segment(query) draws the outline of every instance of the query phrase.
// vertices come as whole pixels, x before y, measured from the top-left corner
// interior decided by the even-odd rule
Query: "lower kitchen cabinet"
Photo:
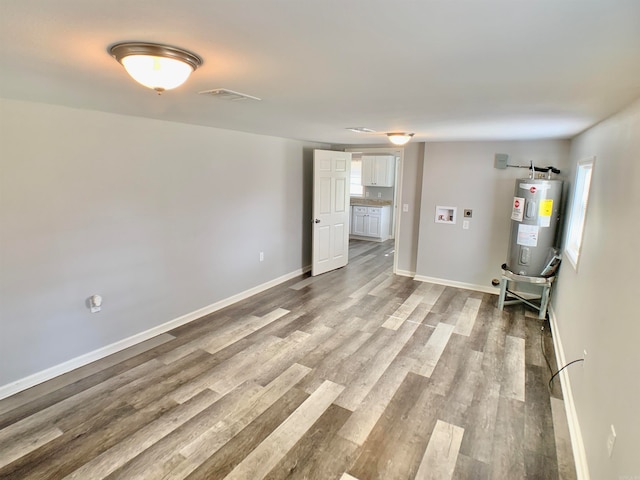
[[[352,209],[351,234],[355,236],[366,237],[370,237],[374,240],[382,241],[389,238],[389,206],[375,207],[353,205]]]

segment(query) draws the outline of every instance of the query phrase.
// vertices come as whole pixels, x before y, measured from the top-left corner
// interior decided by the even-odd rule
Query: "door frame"
[[[394,250],[395,250],[393,266],[393,273],[397,275],[397,265],[399,254],[399,237],[401,218],[402,181],[403,177],[404,151],[404,147],[389,146],[387,147],[353,147],[345,148],[344,151],[353,153],[382,155],[386,154],[390,154],[397,157],[394,197],[392,208],[394,217],[393,224]]]

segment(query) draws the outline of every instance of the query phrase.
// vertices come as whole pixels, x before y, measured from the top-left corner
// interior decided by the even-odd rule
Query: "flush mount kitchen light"
[[[202,59],[193,53],[174,47],[157,44],[137,42],[119,43],[109,48],[109,52],[118,62],[122,64],[132,78],[142,85],[160,92],[178,87],[185,82],[192,72],[202,65]]]
[[[414,133],[396,132],[392,133],[387,133],[388,138],[393,144],[398,145],[404,145],[409,142],[412,137],[413,137]]]

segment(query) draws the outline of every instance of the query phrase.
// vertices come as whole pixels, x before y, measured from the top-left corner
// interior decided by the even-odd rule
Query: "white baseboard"
[[[275,286],[279,284],[308,272],[312,268],[308,266],[277,278],[179,317],[152,328],[93,351],[74,358],[26,377],[0,387],[0,400],[32,387],[43,382],[113,354],[202,317]]]
[[[420,275],[415,275],[414,279],[418,281],[432,283],[464,289],[471,290],[479,291],[480,292],[498,295],[499,293],[499,288],[491,286],[472,284],[450,280],[424,276]]]
[[[378,237],[362,236],[350,234],[349,237],[350,240],[360,240],[376,242],[380,243],[385,241],[391,238],[392,237]]]
[[[415,272],[408,271],[404,270],[399,270],[398,268],[395,272],[396,275],[408,277],[413,277],[415,276]]]
[[[568,371],[564,370],[558,375],[561,381],[562,391],[569,429],[578,480],[590,480],[590,477],[585,449],[573,397]],[[551,306],[549,309],[549,317],[557,364],[559,368],[567,363],[561,340],[557,326],[557,321],[554,310]]]

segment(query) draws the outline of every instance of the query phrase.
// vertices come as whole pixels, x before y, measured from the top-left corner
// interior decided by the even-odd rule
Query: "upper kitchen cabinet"
[[[362,183],[364,186],[387,187],[393,187],[395,178],[395,157],[392,155],[362,155]]]

